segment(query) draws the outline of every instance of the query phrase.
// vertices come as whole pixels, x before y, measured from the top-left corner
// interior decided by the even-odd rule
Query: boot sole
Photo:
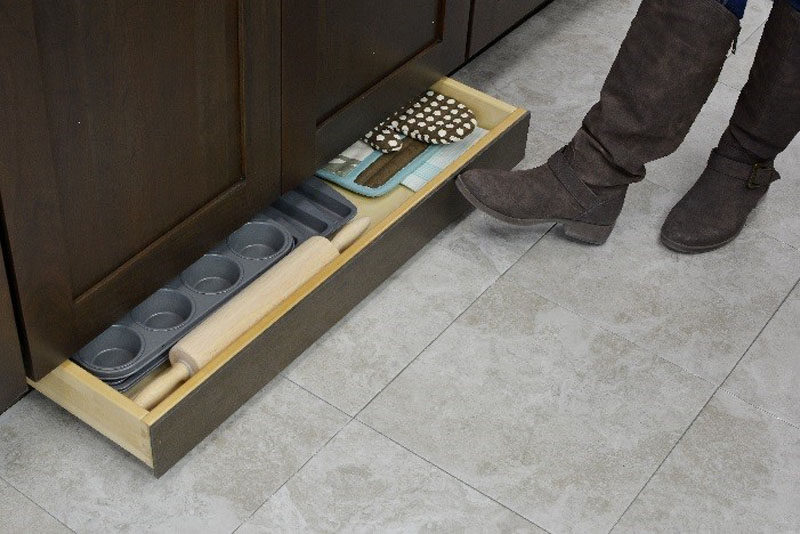
[[[565,236],[573,240],[592,245],[601,245],[606,242],[614,227],[613,225],[599,225],[566,219],[557,218],[533,219],[514,218],[495,211],[484,204],[473,195],[459,177],[456,177],[456,187],[471,205],[494,218],[507,223],[518,226],[530,226],[548,223],[561,224],[564,232]]]
[[[673,251],[685,254],[698,254],[715,250],[721,248],[735,240],[739,233],[738,231],[734,236],[722,242],[710,245],[700,245],[696,246],[690,245],[686,245],[670,240],[662,234],[660,236],[660,240],[664,246]]]

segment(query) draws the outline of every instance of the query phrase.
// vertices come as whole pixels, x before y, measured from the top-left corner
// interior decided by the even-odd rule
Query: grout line
[[[359,410],[356,416],[352,416],[327,400],[292,380],[287,375],[281,375],[284,379],[348,417],[348,421],[340,428],[300,466],[246,518],[231,532],[234,534],[246,523],[279,491],[289,482],[335,438],[341,431],[355,420],[390,440],[416,456],[440,470],[528,522],[545,531],[549,532],[523,516],[463,481],[420,456],[358,419],[355,418],[387,387],[433,343],[487,291],[510,269],[515,265],[537,244],[547,235],[551,232],[555,225],[551,225],[548,229],[509,266],[493,281],[469,304],[429,343]]]
[[[720,388],[720,392],[735,398],[755,409],[762,412],[783,423],[800,431],[800,426],[792,422],[785,419],[779,415],[742,397],[733,390],[724,386]]]
[[[390,384],[433,343],[490,288],[510,269],[516,264],[547,235],[551,232],[556,225],[553,224],[545,231],[528,247],[521,253],[519,257],[515,260],[494,279],[488,285],[479,295],[463,308],[464,309],[442,328],[440,332],[427,344],[401,369],[394,375],[390,381],[386,384],[376,393],[353,415],[344,410],[313,391],[292,380],[289,375],[285,374],[285,369],[278,374],[283,378],[349,417],[355,418]]]
[[[613,531],[628,511],[637,500],[647,486],[659,471],[670,456],[692,427],[711,401],[745,356],[750,350],[754,344],[783,305],[788,299],[796,287],[800,284],[800,280],[798,280],[790,291],[786,295],[775,309],[768,320],[762,327],[725,377],[715,389],[701,408],[694,417],[678,439],[673,445],[647,480],[639,490],[611,528],[608,533]]]
[[[764,326],[744,353],[739,359],[725,378],[718,389],[767,414],[778,420],[783,422],[794,428],[800,430],[799,426],[786,420],[765,408],[747,400],[736,394],[736,392],[728,387],[723,387],[729,376],[730,377],[758,339],[759,339],[766,328],[775,316],[789,299],[793,296],[794,292],[800,288],[800,277],[792,287]]]
[[[234,534],[258,512],[264,505],[288,483],[310,462],[315,458],[317,454],[321,451],[345,428],[353,421],[353,417],[348,416],[349,418],[334,434],[319,447],[285,480],[268,496],[254,510],[250,515],[246,518],[233,530],[231,534]]]
[[[17,492],[36,507],[54,520],[65,528],[70,532],[75,533],[75,531],[51,513],[45,508],[34,500],[24,492],[6,479],[6,478],[0,475],[0,480],[7,484],[10,488]]]
[[[461,483],[493,502],[529,523],[547,533],[551,534],[550,531],[542,527],[535,522],[469,483],[421,455],[389,436],[360,419],[355,419],[358,423],[362,424],[403,449],[431,466]]]
[[[490,289],[512,268],[554,229],[555,224],[553,224],[529,247],[497,277],[478,295],[445,327],[424,347],[387,383],[374,395],[370,399],[356,414],[353,418],[357,418],[361,413],[372,404],[379,395],[387,388],[432,345],[446,332],[450,329],[452,325],[456,322]]]
[[[341,413],[347,417],[351,419],[356,416],[352,415],[321,396],[300,384],[296,382],[287,376],[282,377],[299,388],[328,405]]]

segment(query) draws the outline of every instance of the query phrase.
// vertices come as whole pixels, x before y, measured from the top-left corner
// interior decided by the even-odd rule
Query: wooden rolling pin
[[[370,223],[369,218],[361,218],[343,227],[330,241],[320,236],[311,237],[213,313],[174,345],[168,354],[172,367],[156,378],[133,398],[135,403],[147,409],[154,407],[178,386],[208,363],[334,259],[366,230]]]

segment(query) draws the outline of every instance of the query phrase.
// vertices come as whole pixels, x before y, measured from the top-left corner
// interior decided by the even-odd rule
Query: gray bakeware
[[[255,220],[271,220],[277,222],[289,230],[298,245],[313,235],[320,235],[326,237],[338,230],[356,215],[357,209],[353,204],[321,179],[313,177],[303,182],[298,188],[284,194],[269,207],[257,215]]]
[[[80,350],[72,359],[118,391],[127,391],[142,378],[167,360],[169,349],[196,324],[288,253],[294,246],[314,235],[330,236],[356,215],[357,207],[323,181],[315,177],[307,180],[295,190],[288,192],[185,270],[181,275],[153,294]]]
[[[232,233],[228,238],[187,268],[176,278],[154,293],[80,350],[73,357],[74,361],[116,389],[124,392],[149,372],[166,361],[169,349],[195,325],[246,285],[286,255],[294,247],[294,240],[287,230],[273,221],[255,220],[247,223]]]

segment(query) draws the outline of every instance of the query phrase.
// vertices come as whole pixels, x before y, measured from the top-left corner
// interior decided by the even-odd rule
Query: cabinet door
[[[284,189],[290,189],[396,109],[438,79],[463,63],[467,37],[470,6],[468,0],[395,0],[380,2],[368,0],[311,0],[300,2],[283,0],[283,72],[284,148],[283,169]]]
[[[467,56],[471,57],[482,49],[547,0],[472,0],[473,6],[473,14],[471,24],[468,52]]]
[[[13,307],[5,267],[4,256],[0,246],[0,414],[24,394],[27,389],[17,327],[13,311]]]
[[[29,375],[38,380],[47,372],[278,195],[280,188],[280,6],[277,1],[235,0],[61,0],[0,0],[0,176],[3,210],[24,325]]]

